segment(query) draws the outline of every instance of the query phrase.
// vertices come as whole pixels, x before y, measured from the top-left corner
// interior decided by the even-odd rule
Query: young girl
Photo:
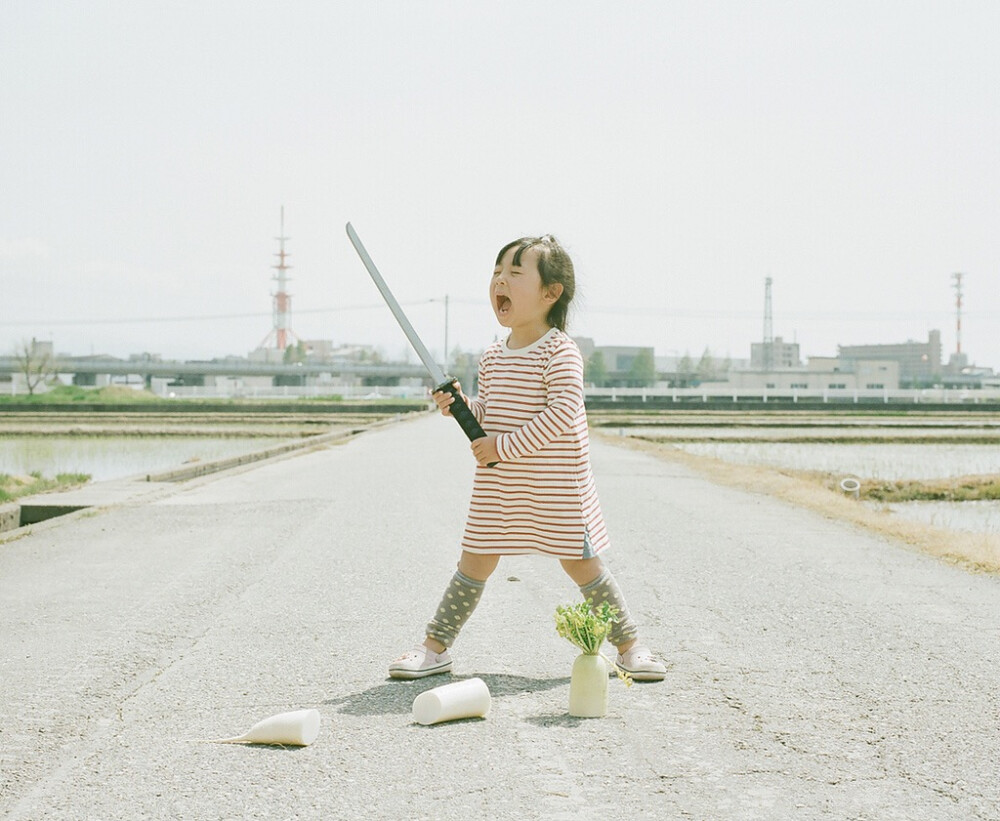
[[[598,555],[609,543],[590,466],[588,430],[584,407],[583,362],[578,347],[565,332],[568,308],[576,287],[571,258],[552,236],[521,238],[503,247],[497,257],[490,287],[492,307],[501,325],[511,330],[506,340],[489,346],[480,360],[478,398],[466,401],[487,434],[470,445],[478,463],[458,568],[426,630],[425,642],[392,662],[388,671],[393,678],[413,679],[451,671],[452,663],[448,651],[477,605],[486,582],[503,555],[536,554],[555,557],[594,607],[605,601],[617,608],[620,616],[608,639],[618,648],[617,664],[637,680],[662,681],[666,669],[637,639],[637,627],[615,580]],[[451,394],[435,391],[434,398],[444,415],[450,415]]]

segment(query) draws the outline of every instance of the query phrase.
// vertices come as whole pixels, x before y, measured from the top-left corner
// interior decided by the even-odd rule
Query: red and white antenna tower
[[[953,287],[956,292],[956,353],[961,355],[961,322],[962,300],[962,285],[963,273],[953,273],[952,278],[954,281]]]
[[[275,348],[280,351],[285,351],[291,339],[299,340],[297,336],[292,329],[290,324],[291,308],[291,296],[286,290],[289,279],[286,272],[292,267],[287,264],[287,258],[291,255],[285,251],[285,243],[289,238],[284,235],[284,207],[281,206],[281,235],[275,239],[279,240],[278,264],[272,266],[277,272],[273,278],[277,285],[277,289],[273,295],[273,325],[272,329],[259,347],[264,348]]]

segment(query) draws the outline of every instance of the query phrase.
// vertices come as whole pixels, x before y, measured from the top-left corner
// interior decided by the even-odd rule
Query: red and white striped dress
[[[583,360],[575,341],[554,327],[532,345],[510,350],[504,341],[492,344],[480,359],[478,397],[470,402],[470,408],[487,434],[498,434],[497,447],[502,462],[492,467],[477,467],[462,548],[470,552],[484,554],[541,554],[568,559],[588,558],[610,545],[589,460],[589,440],[583,393]]]

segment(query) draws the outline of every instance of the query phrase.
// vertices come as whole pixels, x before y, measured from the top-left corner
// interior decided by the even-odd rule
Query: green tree
[[[652,349],[648,348],[641,348],[634,359],[629,370],[628,379],[630,386],[635,387],[643,387],[652,386],[656,381],[655,363]]]
[[[677,365],[677,375],[676,379],[677,383],[676,387],[690,387],[694,381],[695,377],[695,366],[687,350]]]
[[[300,340],[296,344],[286,347],[283,357],[284,364],[293,364],[306,362],[307,354],[306,344]]]
[[[481,354],[474,354],[465,352],[458,346],[452,349],[448,374],[458,379],[464,392],[470,396],[476,392],[476,382],[478,374],[478,364]]]
[[[699,361],[696,371],[696,375],[699,382],[713,381],[717,376],[717,368],[715,360],[707,346]]]
[[[357,356],[358,361],[366,363],[379,364],[384,360],[380,349],[366,346],[360,349]]]
[[[585,382],[593,385],[596,387],[605,387],[607,382],[607,369],[602,352],[596,349],[588,359],[585,365]]]

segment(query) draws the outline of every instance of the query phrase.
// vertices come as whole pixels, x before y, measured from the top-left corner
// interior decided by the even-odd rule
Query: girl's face
[[[517,248],[513,247],[507,251],[494,271],[490,287],[491,305],[500,324],[515,331],[530,335],[537,332],[539,337],[546,332],[550,326],[547,319],[550,308],[558,299],[562,291],[561,284],[543,285],[538,268],[538,251],[534,248],[527,248],[521,253],[520,264],[515,266],[513,261]]]

